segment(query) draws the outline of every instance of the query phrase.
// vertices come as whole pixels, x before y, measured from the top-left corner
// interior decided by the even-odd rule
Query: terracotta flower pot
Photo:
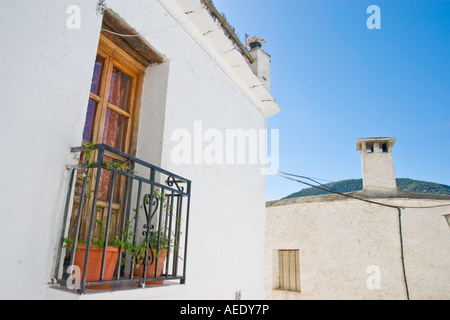
[[[100,249],[95,246],[90,249],[86,278],[86,282],[94,282],[100,280],[101,267],[103,254],[103,249],[104,248]],[[104,270],[104,275],[103,280],[107,281],[113,279],[114,272],[118,258],[119,254],[119,248],[109,246],[107,247],[106,256]],[[80,268],[81,275],[83,274],[85,257],[86,255],[86,246],[85,244],[79,245],[76,247],[80,250],[76,252],[74,264]],[[107,285],[102,285],[88,286],[85,288],[91,289],[95,289],[106,290],[110,289],[111,285],[109,284]]]
[[[156,253],[156,249],[152,249],[153,253],[153,260],[152,262],[150,250],[148,256],[148,261],[153,263],[147,265],[146,276],[144,277],[148,278],[152,278],[155,277],[155,271]],[[161,250],[158,257],[157,276],[158,277],[160,276],[162,271],[167,253],[167,251],[165,250]],[[144,265],[140,265],[140,266],[136,268],[137,267],[134,268],[133,277],[134,279],[143,278]],[[146,284],[162,284],[164,280],[159,280],[157,281],[146,281]]]

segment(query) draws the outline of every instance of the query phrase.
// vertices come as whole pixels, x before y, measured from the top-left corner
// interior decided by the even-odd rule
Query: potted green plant
[[[90,243],[89,259],[88,257],[86,276],[86,282],[93,282],[100,281],[101,269],[105,244],[104,230],[99,237],[93,236],[94,240]],[[119,256],[119,248],[123,246],[123,244],[117,236],[106,243],[106,252],[104,270],[103,280],[106,281],[112,280]],[[87,252],[87,241],[78,241],[77,243],[74,264],[79,267],[81,276],[83,274],[85,261]],[[74,249],[74,240],[71,238],[64,238],[65,243],[64,247],[71,251]],[[90,289],[107,290],[111,287],[110,283],[105,285],[100,285],[88,286],[85,288]],[[96,219],[96,224],[101,226],[102,222]]]
[[[174,248],[177,242],[174,234],[166,227],[164,222],[160,222],[157,228],[150,231],[149,238],[147,243],[146,237],[136,241],[136,232],[129,231],[131,221],[127,221],[124,248],[130,260],[134,267],[133,272],[133,278],[137,279],[142,278],[149,278],[160,277],[169,250]],[[171,206],[164,200],[164,196],[160,194],[159,190],[154,189],[152,199],[156,201],[157,205],[153,209],[153,213],[150,218],[147,211],[147,205],[151,208],[149,195],[145,195],[143,206],[145,210],[147,221],[152,220],[157,208],[161,203],[165,210],[172,211]],[[163,280],[146,281],[146,284],[162,284]],[[147,265],[145,277],[144,276],[144,269],[146,254],[147,256]],[[144,235],[147,235],[147,231],[144,231]],[[132,220],[136,219],[133,216]]]
[[[134,266],[133,278],[137,279],[140,278],[144,278],[144,274],[145,254],[147,249],[147,265],[145,278],[160,277],[164,264],[166,256],[167,256],[169,240],[164,234],[164,232],[151,232],[148,250],[146,241],[142,241],[137,245],[133,247],[132,258]],[[146,284],[162,284],[164,280],[159,280],[157,281],[146,281]],[[158,236],[159,238],[159,249],[158,246]]]

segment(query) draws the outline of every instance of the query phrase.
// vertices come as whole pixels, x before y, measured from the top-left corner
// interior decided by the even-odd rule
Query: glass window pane
[[[118,107],[127,112],[129,112],[129,99],[131,88],[131,77],[121,71],[114,66],[111,80],[111,84],[108,102]]]
[[[102,70],[104,64],[105,58],[101,57],[102,56],[97,56],[97,57],[94,68],[94,72],[91,85],[91,92],[97,95],[98,95]]]
[[[105,126],[103,136],[102,142],[121,151],[125,151],[125,143],[127,124],[128,119],[121,115],[108,108],[106,114]]]
[[[88,142],[92,141],[92,133],[94,118],[97,104],[94,100],[90,99],[89,100],[86,116],[85,125],[83,133],[83,140]]]

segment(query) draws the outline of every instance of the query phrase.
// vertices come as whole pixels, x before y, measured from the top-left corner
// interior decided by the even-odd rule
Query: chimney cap
[[[386,143],[390,145],[390,149],[393,146],[396,140],[396,138],[390,137],[372,137],[370,138],[363,138],[357,139],[356,145],[356,149],[357,151],[361,151],[362,149],[362,144],[364,143],[368,144],[379,143]]]

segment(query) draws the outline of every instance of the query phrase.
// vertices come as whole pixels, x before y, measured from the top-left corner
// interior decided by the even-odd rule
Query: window
[[[278,250],[279,268],[279,289],[282,290],[297,292],[300,292],[300,279],[299,256],[299,250]]]
[[[83,136],[83,142],[103,143],[124,152],[133,154],[133,137],[136,136],[136,122],[139,112],[139,95],[142,78],[145,68],[128,55],[105,36],[101,35],[97,56],[94,68]]]
[[[83,146],[89,142],[96,144],[105,144],[127,154],[134,155],[137,141],[137,121],[139,117],[140,102],[140,95],[145,67],[138,62],[130,55],[101,33],[94,67],[82,139]],[[115,185],[111,186],[111,171],[103,171],[100,178],[99,191],[97,207],[96,220],[106,222],[106,216],[110,206],[113,213],[111,224],[111,238],[120,233],[122,217],[123,205],[120,199],[124,199],[125,177],[121,177],[115,181]],[[70,230],[72,235],[75,227],[75,219],[80,201],[83,172],[80,171],[77,177],[77,186],[75,190],[73,212]],[[80,235],[82,240],[87,237],[89,221],[89,210],[83,208],[82,212],[81,229]],[[109,163],[117,163],[125,166],[127,160],[116,153],[106,152],[103,159]],[[91,176],[86,190],[92,190],[95,177]],[[115,190],[110,204],[107,200],[110,190]],[[81,163],[85,160],[82,155]],[[86,208],[90,204],[86,203]]]

